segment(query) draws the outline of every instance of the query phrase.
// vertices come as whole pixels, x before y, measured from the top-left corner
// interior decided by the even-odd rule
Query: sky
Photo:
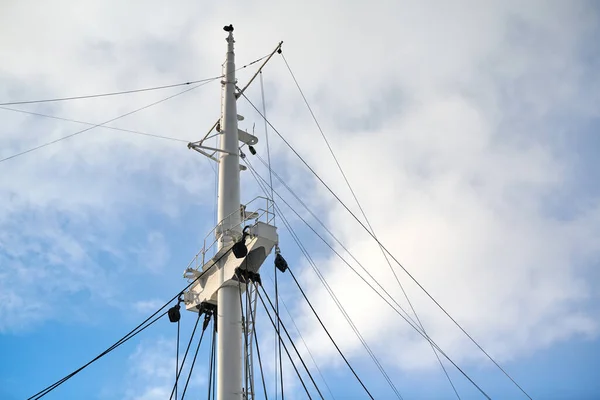
[[[234,24],[238,68],[268,54],[283,40],[283,53],[378,239],[443,308],[535,399],[600,399],[600,308],[600,185],[597,177],[600,116],[600,10],[594,1],[371,1],[240,2],[58,1],[3,1],[0,20],[0,103],[111,92],[174,84],[219,76],[226,49],[224,25]],[[0,163],[0,399],[25,399],[88,361],[129,331],[187,285],[181,274],[215,224],[215,173],[210,161],[187,148],[187,142],[201,139],[220,114],[219,79],[107,125],[180,140],[169,140],[99,127]],[[281,210],[315,263],[307,261],[278,215],[281,250],[328,329],[376,399],[395,396],[315,272],[315,265],[404,399],[456,399],[429,345],[347,266],[375,285],[366,271],[407,311],[404,289],[431,339],[492,398],[526,398],[424,293],[396,262],[387,263],[377,243],[301,162],[272,129],[267,130],[273,169],[317,218],[304,208],[275,176],[273,187],[298,213],[278,200]],[[47,399],[150,400],[167,398],[174,381],[176,326],[163,319],[49,394]],[[283,60],[277,53],[263,72],[267,119],[361,221],[366,221]],[[279,274],[284,321],[326,398],[366,398],[287,274]],[[98,124],[184,91],[188,86],[109,97],[2,107]],[[88,125],[0,109],[0,160],[83,129]],[[257,324],[270,398],[275,398],[274,336],[267,316],[260,311]],[[258,135],[257,155],[268,158],[264,120],[244,98],[238,100],[240,127]],[[205,336],[186,396],[206,396],[210,337]],[[485,398],[446,360],[442,361],[462,399]],[[262,193],[249,171],[242,172],[242,201],[246,203]],[[284,363],[286,398],[305,398],[289,364]],[[182,353],[195,323],[195,314],[184,312],[181,329]],[[262,271],[265,290],[273,295],[273,260],[268,258]],[[253,104],[262,109],[260,80],[246,92]],[[340,260],[300,219],[305,218],[347,262]],[[242,85],[252,76],[256,63],[237,72]],[[267,180],[268,172],[255,156],[247,158]],[[318,223],[324,224],[340,242],[335,242]]]

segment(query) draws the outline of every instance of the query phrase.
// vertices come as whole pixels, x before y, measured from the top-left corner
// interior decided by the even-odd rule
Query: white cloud
[[[380,237],[419,280],[494,355],[504,360],[580,335],[596,334],[597,322],[587,311],[598,291],[586,275],[598,250],[598,198],[581,205],[573,188],[573,154],[562,146],[597,112],[599,79],[597,66],[582,59],[598,24],[584,3],[545,2],[421,2],[417,4],[392,1],[365,4],[336,1],[303,3],[302,7],[264,2],[207,7],[188,2],[184,13],[145,2],[116,7],[110,2],[84,5],[67,1],[49,6],[13,3],[0,16],[1,99],[22,99],[126,89],[218,75],[224,52],[221,25],[235,23],[239,63],[256,59],[283,39],[285,52]],[[129,226],[152,216],[197,216],[198,205],[212,212],[213,174],[204,160],[183,146],[97,129],[1,165],[0,188],[0,225],[2,330],[52,316],[52,305],[78,291],[101,293],[105,301],[123,285],[135,285],[116,278],[97,257],[98,249],[120,256],[128,252],[119,245]],[[429,367],[435,362],[428,350],[333,258],[321,261],[326,276],[376,352],[402,368]],[[275,59],[265,72],[269,117],[345,200],[356,210],[281,61]],[[188,139],[201,137],[219,113],[219,100],[216,83],[122,120],[117,126]],[[321,189],[312,186],[278,140],[271,141],[275,161],[309,202],[325,212],[330,225],[360,260],[394,292],[399,293],[376,247]],[[1,111],[0,156],[5,156],[81,128]],[[168,95],[164,92],[27,108],[98,123]],[[431,336],[460,361],[481,358],[411,284],[406,285]],[[306,273],[308,291],[348,351],[359,353],[358,345],[321,289]],[[159,252],[148,266],[158,272],[172,251],[162,246],[164,236],[134,236],[135,249],[147,242]],[[332,354],[321,337],[310,338],[326,363]],[[316,329],[309,317],[300,316],[303,332]],[[240,112],[252,123],[252,109],[241,101]],[[573,209],[565,219],[550,211],[563,208]],[[248,92],[258,106],[258,87]],[[551,198],[564,201],[550,210]],[[257,149],[265,155],[264,140]],[[197,228],[206,233],[209,223]]]
[[[175,341],[160,338],[153,340],[145,341],[140,344],[129,358],[129,377],[125,397],[129,400],[143,400],[166,399],[171,393],[175,380]],[[197,392],[199,387],[206,385],[207,381],[208,367],[198,358],[188,389],[188,396],[192,391]],[[197,341],[197,337],[191,348],[183,370],[180,375],[180,383],[178,387],[178,392],[181,396],[187,377]],[[180,354],[180,363],[182,360],[184,347]],[[210,339],[207,334],[205,339]]]
[[[316,103],[341,114],[357,109],[358,121],[369,117],[360,113],[375,103],[377,122],[350,134],[324,115],[331,141],[380,238],[434,297],[500,360],[507,360],[571,337],[597,335],[598,321],[585,308],[592,304],[597,287],[584,277],[600,250],[600,246],[585,237],[598,237],[598,199],[591,205],[572,203],[561,206],[581,210],[567,220],[548,213],[548,198],[562,194],[576,177],[568,175],[572,159],[557,155],[561,131],[546,120],[568,109],[566,124],[576,130],[580,122],[595,115],[588,103],[596,94],[584,86],[595,87],[600,80],[593,67],[576,59],[591,27],[580,9],[564,10],[555,6],[522,10],[506,3],[499,8],[481,5],[481,11],[453,6],[449,15],[429,6],[398,7],[402,14],[426,16],[429,23],[395,24],[393,38],[381,39],[380,59],[363,76],[369,87],[350,86],[358,95],[349,97],[346,88],[329,91],[325,101],[317,99],[318,89],[307,85]],[[436,366],[427,343],[421,340],[334,257],[321,264],[328,280],[371,345],[388,362],[407,369]],[[330,206],[328,221],[346,245],[390,291],[401,295],[378,249],[341,207]],[[410,282],[399,272],[431,336],[458,361],[482,359],[481,355]],[[356,353],[363,350],[316,279],[305,278],[312,298],[344,347]],[[326,164],[327,148],[305,139],[297,144],[352,209],[356,209],[333,162]],[[301,314],[306,332],[314,332],[311,342],[324,363],[334,351],[305,307]],[[378,103],[381,84],[399,88],[390,100],[400,103],[399,110],[388,111],[389,107]],[[350,69],[360,83],[360,66]],[[325,68],[332,68],[340,58],[334,56]],[[319,187],[317,198],[330,197]],[[344,31],[355,47],[353,32]],[[371,35],[357,28],[354,35]],[[395,15],[391,5],[385,15]],[[585,74],[591,81],[580,80]]]
[[[137,311],[141,313],[150,313],[155,311],[164,305],[164,301],[162,301],[158,299],[152,299],[150,300],[144,300],[138,301],[133,304],[133,308]]]

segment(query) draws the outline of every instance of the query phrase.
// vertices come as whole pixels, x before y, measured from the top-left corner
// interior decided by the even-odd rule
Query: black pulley
[[[287,270],[288,266],[287,262],[286,261],[280,253],[277,253],[274,261],[276,268],[280,270],[281,272],[285,272]]]
[[[181,316],[180,313],[180,305],[178,304],[169,309],[168,311],[168,315],[170,322],[174,323],[179,321]]]

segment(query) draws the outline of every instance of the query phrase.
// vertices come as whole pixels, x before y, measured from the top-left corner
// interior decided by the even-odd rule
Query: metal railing
[[[240,207],[240,209],[230,214],[224,218],[205,236],[202,249],[197,253],[187,266],[186,271],[192,268],[197,270],[201,267],[216,254],[218,250],[217,245],[220,239],[224,235],[228,235],[233,236],[234,241],[241,239],[241,232],[247,221],[253,220],[255,224],[260,221],[269,224],[274,220],[275,215],[273,201],[263,196],[258,196]],[[236,213],[240,213],[241,222],[229,226],[225,226],[231,219],[230,217]],[[261,202],[264,202],[265,208],[258,208],[250,212],[246,211],[249,205],[256,205]],[[253,217],[254,212],[257,214]]]

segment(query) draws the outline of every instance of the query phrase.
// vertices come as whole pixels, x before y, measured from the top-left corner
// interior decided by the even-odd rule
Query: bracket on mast
[[[223,257],[231,248],[233,243],[223,248],[210,260],[201,267],[205,275],[196,281],[184,295],[184,301],[187,311],[197,311],[197,305],[204,303],[217,304],[217,293],[222,286],[241,285],[242,289],[246,289],[246,282],[239,279],[237,271],[241,268],[252,273],[257,273],[260,267],[278,241],[278,235],[274,226],[258,221],[248,229],[248,237],[246,245],[248,249],[248,254],[239,260],[232,252]],[[198,277],[200,272],[189,267],[185,272],[184,277],[194,279]],[[222,257],[221,261],[216,263]]]
[[[203,145],[204,141],[217,135],[213,135],[197,142],[190,142],[187,147],[194,150],[210,159],[215,162],[219,163],[219,159],[214,156],[218,153],[233,155],[235,155],[230,152],[224,151],[223,150]],[[238,129],[238,137],[239,141],[249,146],[252,146],[258,143],[258,138],[255,136],[243,130]],[[218,122],[215,128],[218,132],[217,136],[221,134],[220,125]],[[240,165],[240,170],[245,170],[248,168],[244,165]],[[243,120],[242,116],[238,115],[238,120]],[[210,154],[204,150],[209,150],[213,152]]]

